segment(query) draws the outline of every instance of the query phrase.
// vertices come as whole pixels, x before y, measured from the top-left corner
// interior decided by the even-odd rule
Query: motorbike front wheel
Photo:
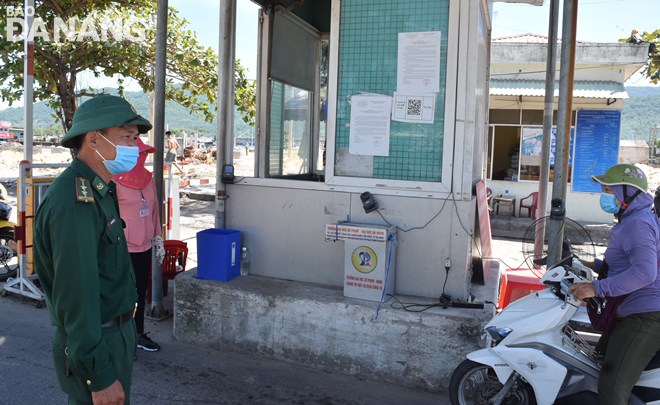
[[[490,399],[492,398],[502,389],[503,385],[499,381],[493,369],[489,366],[466,359],[454,370],[450,382],[449,391],[452,405],[488,405]],[[532,387],[519,379],[513,386],[502,402],[503,405],[536,405],[535,397]]]

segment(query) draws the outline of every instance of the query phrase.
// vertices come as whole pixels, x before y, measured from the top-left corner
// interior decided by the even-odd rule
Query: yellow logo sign
[[[370,248],[366,246],[360,246],[353,251],[351,259],[353,265],[356,270],[362,273],[369,273],[375,270],[377,266],[378,260],[376,253]]]

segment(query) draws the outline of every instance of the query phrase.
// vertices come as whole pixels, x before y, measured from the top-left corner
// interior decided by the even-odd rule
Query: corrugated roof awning
[[[497,96],[534,96],[543,97],[545,90],[545,80],[527,80],[505,79],[491,79],[490,84],[490,95]],[[606,99],[615,98],[624,99],[629,97],[622,83],[611,81],[574,81],[573,97],[580,98],[599,98]],[[555,82],[555,87],[554,96],[558,97],[559,82]]]

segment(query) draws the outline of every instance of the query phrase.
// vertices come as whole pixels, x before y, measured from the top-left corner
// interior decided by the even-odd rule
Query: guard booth
[[[175,335],[177,339],[263,355],[349,373],[364,372],[389,381],[436,390],[468,350],[481,346],[479,324],[492,316],[493,306],[480,310],[438,309],[413,316],[384,304],[345,297],[345,242],[328,241],[323,228],[329,224],[370,224],[396,228],[396,254],[393,260],[393,295],[435,305],[444,293],[454,300],[466,300],[472,292],[479,301],[496,301],[498,266],[481,266],[479,239],[475,185],[485,178],[485,152],[487,144],[488,78],[492,2],[484,0],[254,0],[260,5],[257,89],[257,113],[254,176],[238,178],[216,194],[226,201],[225,228],[241,231],[241,244],[250,250],[251,274],[225,283],[202,282],[189,273],[177,277],[175,304]],[[366,191],[372,195],[378,208],[367,212],[360,197]],[[397,358],[416,370],[412,373],[395,368],[384,357]],[[410,340],[399,339],[402,324],[420,333]],[[233,139],[226,139],[226,162],[231,164]],[[346,336],[363,336],[366,342],[354,343]],[[286,338],[288,330],[303,339]],[[410,347],[422,348],[411,357]],[[382,316],[374,320],[376,307]],[[346,314],[335,311],[346,306]],[[460,342],[459,349],[448,342]],[[522,1],[540,5],[542,1]]]
[[[447,275],[443,265],[448,258],[452,264],[444,292],[460,300],[468,296],[472,279],[471,250],[477,209],[472,185],[483,178],[486,124],[489,27],[488,5],[485,1],[431,0],[319,0],[306,2],[284,1],[273,7],[261,0],[259,57],[255,175],[228,186],[226,228],[240,230],[251,253],[252,274],[343,287],[343,250],[340,244],[326,243],[323,232],[325,224],[345,222],[391,225],[400,228],[396,262],[397,274],[394,290],[397,294],[439,298]],[[366,214],[359,197],[366,190],[373,195],[380,209]]]

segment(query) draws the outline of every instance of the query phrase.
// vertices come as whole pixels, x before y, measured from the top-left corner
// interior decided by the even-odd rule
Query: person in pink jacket
[[[120,215],[126,224],[124,231],[132,264],[134,271],[138,297],[135,318],[138,337],[137,348],[149,351],[160,351],[160,345],[153,341],[144,330],[144,317],[145,299],[150,275],[152,252],[152,238],[157,237],[157,243],[162,246],[161,230],[156,189],[152,173],[144,167],[148,154],[156,152],[156,148],[146,144],[138,138],[137,143],[139,150],[138,163],[131,171],[114,176],[113,180],[116,184]]]

